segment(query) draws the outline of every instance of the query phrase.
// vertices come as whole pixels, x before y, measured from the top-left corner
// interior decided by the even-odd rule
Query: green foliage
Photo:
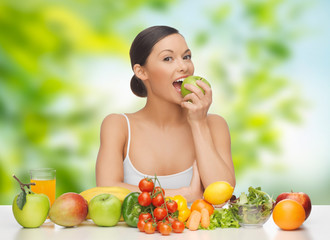
[[[96,54],[112,54],[122,57],[126,57],[130,42],[127,37],[128,33],[115,28],[121,21],[145,6],[163,11],[169,3],[165,0],[115,1],[107,1],[103,0],[94,2],[82,1],[15,1],[7,0],[0,3],[0,24],[1,34],[6,36],[0,38],[0,129],[1,133],[0,142],[1,147],[0,156],[0,189],[1,195],[0,204],[9,204],[18,188],[11,179],[11,174],[15,173],[25,181],[29,181],[27,174],[30,168],[41,167],[52,167],[57,169],[57,195],[70,191],[79,192],[87,188],[95,186],[94,173],[96,147],[99,143],[98,138],[100,122],[96,117],[100,110],[97,106],[90,106],[85,102],[87,92],[79,80],[74,68],[76,59],[92,56]]]
[[[297,4],[286,4],[280,0],[265,1],[245,0],[241,7],[234,3],[220,4],[213,7],[209,14],[212,16],[209,31],[217,42],[210,38],[208,42],[203,44],[214,47],[222,46],[222,52],[217,55],[213,54],[207,72],[212,75],[207,78],[212,80],[212,86],[216,85],[216,89],[219,89],[215,98],[215,102],[221,102],[216,110],[220,114],[224,116],[228,123],[230,128],[232,144],[232,154],[237,178],[249,169],[262,166],[262,155],[267,152],[273,155],[281,152],[280,140],[283,132],[280,126],[285,123],[297,124],[301,122],[301,111],[306,105],[288,77],[282,75],[280,70],[291,57],[290,47],[296,39],[294,34],[297,30],[297,26],[282,24],[290,21],[291,15],[282,13],[291,13]],[[234,28],[231,18],[240,11],[241,25],[236,31],[229,31],[230,27]],[[230,54],[225,50],[231,49]],[[233,15],[226,16],[227,12]],[[213,19],[222,19],[219,22]],[[239,49],[236,53],[233,49]]]
[[[28,170],[37,167],[52,167],[57,169],[57,195],[70,191],[77,192],[95,186],[94,171],[100,123],[101,99],[90,105],[85,98],[89,90],[80,80],[81,66],[77,65],[77,61],[99,55],[116,58],[126,58],[131,41],[136,33],[147,26],[133,17],[140,11],[164,14],[176,1],[159,0],[91,1],[19,1],[5,0],[0,3],[0,25],[1,33],[0,44],[0,189],[1,195],[0,204],[10,204],[18,188],[11,176],[14,173],[25,182],[29,181]],[[232,152],[237,176],[252,167],[260,165],[262,151],[267,150],[276,153],[280,151],[279,141],[282,130],[277,126],[282,122],[291,122],[296,123],[300,121],[299,107],[303,105],[300,96],[294,92],[290,80],[276,72],[291,56],[292,35],[296,29],[292,29],[288,26],[282,27],[278,14],[279,8],[287,6],[281,1],[258,1],[246,0],[241,3],[213,3],[212,8],[205,11],[209,26],[194,30],[193,41],[197,49],[203,50],[207,46],[215,47],[208,58],[206,71],[210,73],[213,89],[220,89],[219,95],[214,98],[215,111],[224,116],[229,124],[232,138]],[[240,36],[240,31],[232,25],[231,19],[237,17],[237,8],[242,9],[244,18],[241,24],[254,34]],[[234,82],[226,57],[242,67],[239,79]],[[216,52],[224,45],[230,52],[239,49],[240,56],[227,56]],[[232,45],[227,45],[223,40],[232,37]]]

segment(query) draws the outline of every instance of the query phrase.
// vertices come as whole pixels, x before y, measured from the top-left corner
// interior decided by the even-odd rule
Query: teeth
[[[184,78],[182,78],[175,81],[176,82],[183,82]]]

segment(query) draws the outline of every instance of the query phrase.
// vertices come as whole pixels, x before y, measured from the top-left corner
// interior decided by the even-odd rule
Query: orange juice
[[[52,205],[55,200],[55,199],[56,179],[46,180],[39,180],[31,179],[30,181],[31,183],[35,183],[35,185],[31,185],[31,190],[36,193],[42,193],[47,195],[50,201],[50,205]]]

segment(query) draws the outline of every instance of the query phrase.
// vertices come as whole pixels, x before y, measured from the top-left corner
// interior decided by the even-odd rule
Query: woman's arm
[[[123,116],[116,114],[111,114],[106,117],[102,123],[101,127],[100,140],[100,146],[96,164],[96,186],[118,186],[118,182],[119,183],[123,181],[123,154],[126,140],[127,136],[127,130],[125,130],[125,124],[122,120]]]
[[[134,185],[128,184],[123,182],[124,177],[123,164],[125,144],[127,142],[128,134],[126,121],[121,115],[115,114],[111,114],[105,118],[101,126],[100,147],[96,164],[96,186],[117,186],[126,188],[130,190],[139,192],[138,182]],[[202,196],[201,184],[200,181],[196,164],[194,164],[194,168],[193,176],[190,187],[186,187],[177,189],[165,189],[167,196],[183,195],[189,203]]]
[[[184,87],[194,92],[185,96],[182,106],[187,110],[187,119],[190,125],[193,137],[198,167],[202,183],[205,188],[214,181],[226,181],[234,187],[236,183],[235,178],[234,168],[231,155],[231,146],[229,130],[226,121],[221,117],[217,115],[208,115],[207,112],[212,101],[212,92],[210,87],[206,84],[200,81],[196,83],[205,90],[205,96],[200,89],[192,85],[188,84]],[[187,100],[191,100],[193,102],[187,102]]]
[[[236,183],[235,178],[234,168],[231,156],[231,149],[230,136],[227,124],[222,117],[215,115],[210,115],[206,121],[192,122],[191,127],[194,141],[197,160],[199,171],[203,185],[205,188],[214,181],[226,181],[234,187]]]

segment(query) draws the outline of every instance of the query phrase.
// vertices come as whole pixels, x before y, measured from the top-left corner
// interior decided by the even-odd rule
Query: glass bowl
[[[229,205],[229,210],[230,208],[233,214],[233,215],[242,227],[249,227],[253,228],[258,227],[262,227],[265,222],[269,219],[272,213],[273,208],[269,209],[264,205],[259,205],[242,204],[230,202]]]

